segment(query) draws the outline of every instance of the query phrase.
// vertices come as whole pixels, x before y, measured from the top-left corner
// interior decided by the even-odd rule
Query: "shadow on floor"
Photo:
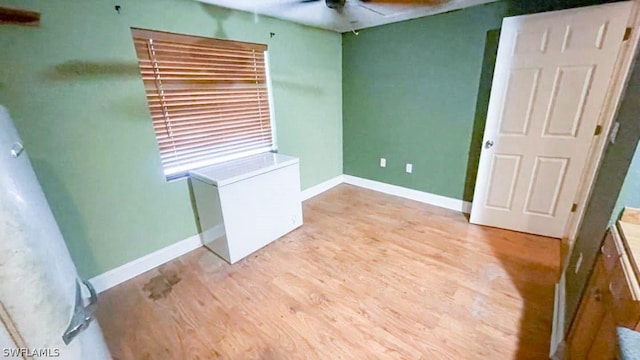
[[[515,359],[547,358],[550,341],[554,302],[554,286],[560,274],[560,240],[531,235],[515,233],[507,230],[471,225],[484,240],[491,245],[500,263],[492,269],[489,263],[487,269],[481,270],[481,275],[488,286],[496,279],[502,276],[507,278],[517,290],[522,302],[521,316],[519,320],[518,349]],[[484,57],[478,91],[472,137],[469,147],[469,153],[463,200],[472,201],[473,197],[489,103],[500,33],[500,29],[494,29],[486,32]],[[530,253],[514,253],[515,246],[508,245],[510,236],[527,239]],[[501,321],[500,314],[493,314],[497,322]],[[541,353],[541,349],[546,349],[546,354]],[[464,215],[469,221],[469,214]]]
[[[483,234],[487,242],[493,246],[495,256],[500,262],[500,267],[509,281],[515,288],[521,300],[521,310],[519,322],[519,330],[517,334],[518,349],[514,359],[535,359],[548,358],[553,317],[555,285],[560,274],[560,256],[561,240],[534,235],[517,233],[507,230],[471,225],[478,228],[479,232]],[[526,252],[520,251],[514,252],[514,247],[510,246],[509,241],[512,236],[529,242],[525,245]],[[495,320],[500,322],[500,314],[495,314]]]

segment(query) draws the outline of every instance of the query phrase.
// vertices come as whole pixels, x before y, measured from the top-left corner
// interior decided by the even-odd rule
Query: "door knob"
[[[487,140],[485,143],[485,148],[487,149],[491,148],[494,144],[494,141],[490,140]]]

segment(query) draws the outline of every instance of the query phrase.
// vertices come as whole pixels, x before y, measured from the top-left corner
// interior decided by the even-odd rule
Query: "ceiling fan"
[[[341,32],[353,32],[357,35],[357,29],[369,27],[373,24],[380,24],[389,23],[388,19],[397,18],[407,19],[412,18],[403,15],[416,11],[422,11],[426,8],[432,8],[437,9],[454,0],[270,0],[263,3],[259,6],[254,5],[252,10],[257,20],[257,14],[265,14],[295,21],[312,26],[322,24],[324,28]],[[220,0],[199,0],[203,1],[222,1]],[[239,0],[225,0],[239,2]],[[247,3],[251,0],[243,0]],[[292,16],[281,16],[285,14]]]
[[[325,4],[328,8],[333,9],[341,9],[344,7],[346,0],[325,0]]]
[[[425,5],[438,5],[448,1],[449,0],[360,0],[352,2],[370,3],[391,4],[402,4]],[[338,10],[342,10],[346,4],[347,0],[299,0],[298,3],[311,3],[320,1],[324,1],[327,8]]]

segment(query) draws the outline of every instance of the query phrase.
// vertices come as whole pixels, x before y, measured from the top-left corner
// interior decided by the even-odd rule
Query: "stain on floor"
[[[156,300],[166,298],[172,290],[173,286],[180,282],[181,279],[176,272],[172,271],[163,271],[160,275],[156,276],[151,279],[143,286],[143,290],[149,293],[149,299]]]

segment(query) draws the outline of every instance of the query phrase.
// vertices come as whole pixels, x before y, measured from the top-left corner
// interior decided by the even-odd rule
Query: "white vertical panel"
[[[515,185],[518,178],[518,174],[520,170],[520,164],[521,156],[515,155],[496,154],[494,157],[492,167],[490,178],[490,185],[488,190],[486,206],[506,210],[511,210]]]
[[[26,150],[17,157],[11,156],[10,149],[16,147],[21,142],[6,110],[0,105],[0,300],[28,348],[60,350],[60,358],[73,360],[92,359],[100,360],[111,358],[99,328],[94,324],[66,347],[62,340],[62,336],[70,320],[74,304],[77,273],[59,229],[32,168]]]
[[[524,69],[514,69],[510,74],[506,90],[505,99],[500,122],[500,135],[526,135],[528,131],[535,99],[538,87],[538,81],[541,68],[526,68]]]

